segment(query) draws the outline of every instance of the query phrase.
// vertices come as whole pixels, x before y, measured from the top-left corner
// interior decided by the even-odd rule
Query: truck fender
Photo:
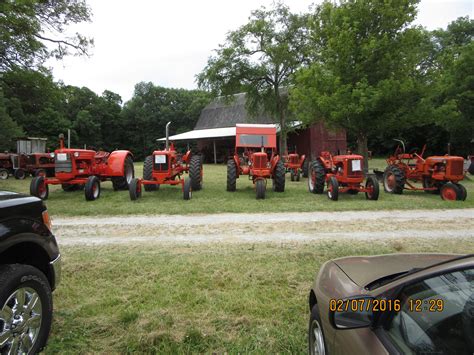
[[[126,159],[130,156],[133,160],[133,155],[130,151],[124,150],[116,150],[118,151],[113,151],[110,155],[107,162],[107,170],[106,175],[109,176],[123,176],[124,174],[124,163]]]

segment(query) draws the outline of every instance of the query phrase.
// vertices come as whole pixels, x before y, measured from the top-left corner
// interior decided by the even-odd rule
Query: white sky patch
[[[195,76],[205,67],[208,58],[218,46],[224,42],[227,33],[246,23],[251,12],[261,6],[271,7],[272,0],[242,0],[238,1],[218,0],[183,1],[121,0],[88,0],[93,12],[93,22],[70,27],[71,33],[78,32],[94,39],[95,45],[91,57],[68,57],[61,61],[49,60],[47,66],[52,67],[55,80],[61,80],[67,85],[86,86],[100,95],[106,89],[120,94],[124,102],[132,97],[135,84],[141,81],[150,81],[159,86],[192,89],[196,88]],[[452,21],[461,16],[473,16],[474,0],[422,0],[419,6],[419,15],[415,22],[429,29],[444,28]],[[300,0],[285,1],[293,12],[305,12],[314,1]]]

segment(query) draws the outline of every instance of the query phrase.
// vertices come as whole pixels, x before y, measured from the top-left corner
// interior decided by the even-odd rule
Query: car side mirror
[[[374,318],[373,305],[374,298],[370,296],[358,296],[330,302],[330,318],[334,327],[338,329],[353,329],[367,327],[371,326]]]

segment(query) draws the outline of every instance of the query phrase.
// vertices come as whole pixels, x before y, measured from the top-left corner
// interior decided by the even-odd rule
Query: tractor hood
[[[414,269],[425,268],[435,264],[456,258],[459,255],[447,254],[388,254],[390,255],[350,257],[342,258],[333,260],[352,281],[360,287],[364,287],[373,282],[392,275],[396,276]]]

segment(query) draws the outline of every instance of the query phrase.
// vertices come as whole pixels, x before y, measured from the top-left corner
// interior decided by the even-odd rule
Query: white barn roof
[[[179,134],[175,135],[169,137],[169,140],[173,141],[203,139],[210,138],[231,137],[236,135],[236,130],[235,126],[233,127],[229,127],[206,129],[194,130]],[[164,137],[156,140],[160,141],[164,141],[167,139]]]

